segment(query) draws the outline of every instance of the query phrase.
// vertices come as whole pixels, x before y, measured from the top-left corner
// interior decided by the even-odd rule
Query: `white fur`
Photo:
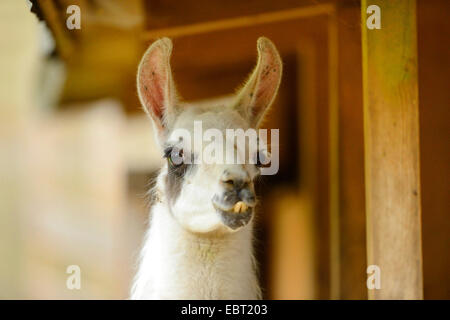
[[[210,200],[216,192],[220,192],[218,181],[225,167],[232,171],[234,165],[216,164],[208,167],[202,164],[193,176],[186,176],[186,181],[176,202],[169,208],[164,194],[160,194],[160,200],[151,210],[150,226],[141,255],[141,265],[134,281],[131,299],[258,299],[261,295],[257,280],[255,262],[252,252],[252,239],[253,221],[235,232],[224,226]],[[223,129],[235,126],[244,127],[243,120],[233,110],[221,107],[210,107],[207,112],[197,107],[192,107],[178,118],[175,128],[182,127],[192,132],[192,119],[200,119],[205,127],[213,127]],[[164,178],[167,173],[166,164],[158,177],[155,189],[158,194],[164,189]],[[252,177],[257,174],[254,166],[246,165]],[[178,137],[171,135],[168,140],[178,141]],[[216,122],[224,117],[229,121]],[[197,109],[197,113],[189,111]]]
[[[153,206],[152,213],[151,226],[146,238],[141,257],[141,265],[133,286],[131,299],[260,299],[260,292],[255,273],[255,265],[252,253],[252,222],[238,232],[219,235],[195,235],[180,226],[172,217],[163,203]]]
[[[168,168],[167,162],[159,174],[154,190],[157,200],[151,211],[150,224],[141,254],[140,265],[133,284],[131,299],[261,299],[261,292],[257,281],[255,261],[252,250],[253,218],[244,226],[234,229],[224,224],[212,201],[213,197],[223,195],[224,191],[224,176],[246,181],[248,190],[254,191],[253,181],[260,171],[254,164],[201,163],[194,166],[182,179],[170,184],[181,187],[176,197],[169,198],[165,193]],[[172,45],[170,39],[164,38],[153,43],[144,55],[138,71],[138,91],[141,102],[153,121],[157,139],[162,144],[170,144],[184,150],[186,154],[198,155],[207,142],[202,140],[187,144],[186,139],[180,139],[180,129],[188,131],[195,140],[193,121],[201,121],[204,129],[213,128],[225,134],[226,129],[244,129],[257,127],[274,98],[280,82],[282,63],[274,46],[266,37],[258,40],[258,63],[246,86],[232,99],[192,106],[177,102],[169,61]],[[236,150],[245,155],[247,150]]]

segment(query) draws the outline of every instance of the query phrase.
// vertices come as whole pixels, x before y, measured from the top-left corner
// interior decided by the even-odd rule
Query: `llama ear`
[[[282,70],[282,62],[275,46],[268,38],[261,37],[257,40],[258,58],[257,64],[243,89],[239,92],[237,100],[237,107],[242,114],[248,119],[253,127],[258,127],[265,113],[272,103],[276,95],[281,80]]]
[[[170,65],[170,58],[172,50],[172,41],[168,38],[163,38],[154,42],[146,51],[139,65],[137,77],[137,83],[139,99],[147,114],[152,118],[157,136],[160,143],[164,142],[170,125],[175,117],[176,112],[175,108],[176,102],[176,92],[172,77]]]

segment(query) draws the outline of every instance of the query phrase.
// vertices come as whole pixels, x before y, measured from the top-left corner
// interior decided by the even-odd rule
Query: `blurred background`
[[[174,44],[172,67],[180,96],[192,102],[231,94],[244,80],[256,62],[256,39],[263,34],[275,43],[284,60],[284,74],[280,90],[265,127],[280,129],[280,172],[274,176],[266,176],[258,187],[262,202],[256,227],[256,250],[265,299],[367,299],[361,46],[360,1],[302,0],[240,0],[220,1],[198,0],[52,0],[31,1],[1,0],[0,8],[0,299],[127,299],[150,206],[146,193],[163,159],[153,140],[152,128],[137,99],[135,76],[140,57],[151,42],[162,36],[172,37]],[[423,261],[425,298],[450,299],[449,116],[449,2],[445,0],[418,0],[417,6],[422,204]],[[81,270],[81,290],[68,290],[66,268],[77,264]],[[66,23],[73,13],[66,10],[73,3],[80,7],[81,29],[69,29]],[[335,135],[340,137],[337,153],[331,148]],[[332,106],[338,106],[337,113],[330,112]],[[339,220],[332,219],[339,211]],[[339,234],[332,234],[337,226]]]

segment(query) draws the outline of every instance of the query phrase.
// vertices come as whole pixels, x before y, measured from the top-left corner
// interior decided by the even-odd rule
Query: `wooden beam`
[[[449,128],[450,110],[448,102],[450,101],[450,92],[448,88],[448,71],[450,64],[450,56],[448,52],[448,36],[450,32],[450,25],[448,21],[448,11],[444,7],[450,8],[448,0],[417,1],[418,41],[418,58],[420,62],[419,75],[420,83],[419,90],[420,124],[422,207],[423,212],[422,221],[422,243],[423,249],[424,299],[450,299],[450,256],[449,252],[450,236],[450,190],[449,186],[450,168],[450,132]]]
[[[303,277],[312,277],[314,286],[310,290],[310,296],[303,298],[308,299],[328,298],[328,282],[324,283],[323,278],[319,274],[328,273],[328,263],[324,263],[324,260],[328,262],[329,256],[327,251],[319,249],[318,237],[324,238],[321,233],[319,236],[318,193],[318,161],[317,112],[317,101],[316,97],[318,94],[315,84],[318,72],[316,59],[317,55],[315,43],[311,41],[302,41],[298,44],[297,55],[297,108],[299,125],[298,126],[298,134],[299,147],[302,151],[299,160],[299,196],[302,200],[302,208],[303,212],[297,212],[306,220],[309,238],[305,238],[309,241],[303,249],[310,249],[314,253],[309,258],[308,266],[312,266],[308,273],[303,272]],[[324,293],[324,287],[327,288],[326,293]],[[301,254],[309,254],[309,251]]]
[[[330,246],[332,259],[331,264],[331,299],[367,299],[366,274],[366,231],[364,191],[364,154],[363,121],[363,103],[362,84],[360,8],[359,4],[338,4],[336,12],[337,19],[330,19],[330,28],[334,20],[337,31],[337,41],[338,79],[334,82],[338,84],[334,113],[330,110],[330,182],[330,229],[331,241]]]
[[[72,54],[74,50],[74,46],[73,42],[68,33],[68,30],[65,25],[61,18],[61,14],[55,6],[54,1],[50,0],[44,0],[39,2],[40,7],[44,16],[46,22],[49,28],[52,30],[56,44],[57,49],[62,57],[65,59],[69,59]]]
[[[369,299],[423,299],[421,236],[421,215],[420,192],[418,103],[416,13],[416,0],[390,1],[384,0],[363,0],[361,8],[362,27],[364,116],[365,162],[367,241],[368,265],[376,265],[380,268],[381,282],[381,289],[368,289]],[[381,29],[370,30],[366,27],[367,5],[378,5],[381,9]]]
[[[297,8],[278,11],[231,18],[193,24],[145,31],[143,34],[143,38],[145,41],[152,40],[165,36],[174,38],[178,37],[205,33],[209,33],[215,31],[227,30],[264,24],[310,17],[327,14],[333,11],[334,6],[331,4],[322,4],[318,5],[308,6]]]
[[[328,26],[328,85],[329,107],[329,117],[328,121],[329,129],[329,190],[330,244],[330,297],[333,299],[339,299],[340,295],[341,281],[340,272],[341,268],[340,249],[340,225],[339,190],[339,119],[338,82],[338,37],[337,14],[335,10],[329,15]]]

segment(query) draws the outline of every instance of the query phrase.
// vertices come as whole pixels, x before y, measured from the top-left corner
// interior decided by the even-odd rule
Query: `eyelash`
[[[269,164],[264,164],[260,162],[261,157],[264,161],[264,163],[267,159],[266,160],[266,155],[263,153],[259,151],[256,154],[256,161],[255,166],[258,167],[258,168],[267,166]]]
[[[173,147],[168,147],[164,149],[163,154],[163,158],[168,158],[170,155],[173,149]]]

